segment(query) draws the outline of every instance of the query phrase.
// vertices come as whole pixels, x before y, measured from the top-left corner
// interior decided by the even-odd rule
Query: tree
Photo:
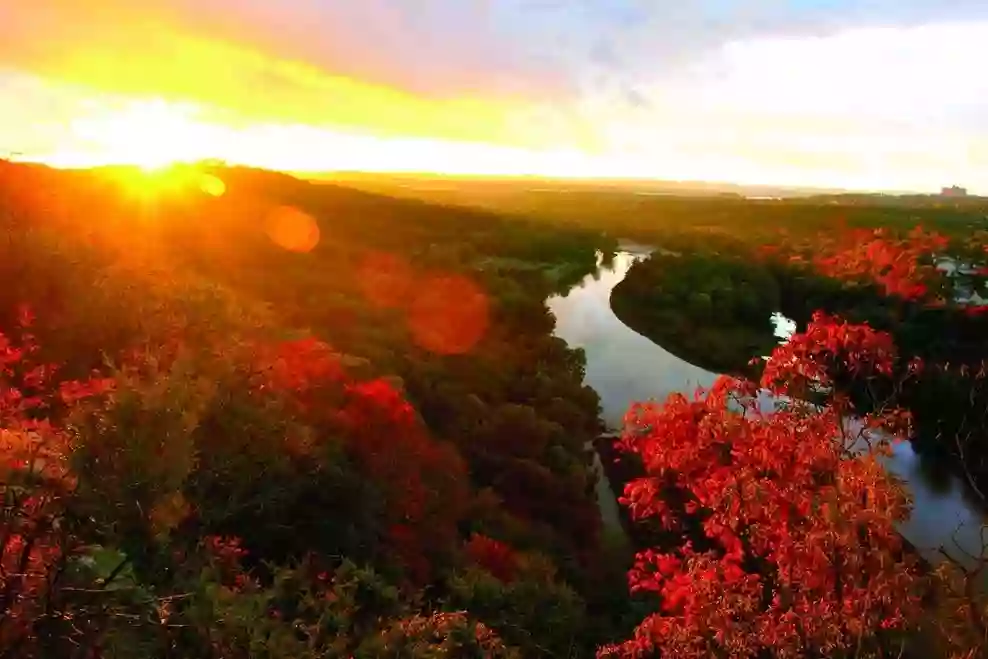
[[[884,229],[839,230],[833,237],[821,236],[819,241],[815,241],[811,251],[816,255],[812,264],[827,276],[856,283],[865,282],[875,284],[884,290],[887,295],[910,299],[924,298],[937,293],[931,286],[938,277],[933,257],[946,249],[949,240],[935,232],[928,232],[918,226],[903,237],[892,236]]]
[[[40,349],[32,333],[33,315],[23,307],[19,313],[18,331],[12,340],[0,332],[0,650],[0,657],[14,652],[30,657],[42,651],[60,655],[84,638],[93,638],[93,618],[102,614],[101,607],[87,607],[83,602],[66,603],[66,593],[70,586],[77,585],[85,570],[78,560],[88,552],[84,542],[75,532],[75,522],[68,506],[76,480],[69,467],[72,440],[61,421],[67,407],[102,394],[112,385],[108,380],[95,376],[81,381],[62,378],[57,365],[40,360]]]
[[[982,265],[988,237],[984,232],[967,232],[963,239],[949,240],[918,226],[905,235],[883,230],[845,230],[817,236],[805,244],[795,243],[762,250],[765,255],[776,261],[776,271],[796,311],[823,307],[878,324],[892,332],[899,350],[923,359],[923,371],[901,391],[894,392],[899,404],[909,409],[915,420],[913,443],[917,450],[937,456],[953,456],[953,467],[970,486],[969,493],[987,505],[985,455],[986,363],[983,316],[984,308],[952,299],[955,292],[983,288],[985,272]],[[922,628],[935,647],[925,653],[967,659],[984,655],[988,648],[988,605],[983,588],[988,552],[988,544],[971,554],[959,547],[940,547],[941,561],[931,575],[932,607],[927,611]],[[956,264],[972,264],[946,277],[935,265],[944,257]],[[840,372],[840,360],[833,360],[824,370]],[[802,336],[803,350],[813,343],[812,337]]]
[[[619,448],[640,456],[647,474],[627,484],[622,500],[635,520],[658,519],[666,529],[679,531],[679,542],[667,547],[649,547],[639,552],[629,578],[632,590],[654,594],[658,609],[641,622],[631,640],[601,650],[600,656],[727,657],[799,657],[852,649],[876,649],[892,630],[901,630],[914,620],[920,608],[914,557],[905,552],[894,525],[909,513],[909,500],[877,460],[892,442],[890,432],[901,432],[906,416],[896,410],[882,410],[853,424],[849,402],[834,390],[827,363],[840,360],[857,378],[890,372],[897,356],[887,334],[820,315],[803,334],[772,353],[759,384],[724,377],[692,400],[676,393],[661,404],[637,404],[630,410]],[[779,396],[806,391],[809,383],[831,394],[826,405],[814,405],[795,398],[780,398],[781,405],[766,411],[760,405],[759,388]]]

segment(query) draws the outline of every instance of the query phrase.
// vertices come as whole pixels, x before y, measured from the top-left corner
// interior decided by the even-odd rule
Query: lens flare
[[[318,245],[320,238],[320,232],[318,224],[312,216],[292,206],[278,206],[266,218],[265,226],[268,237],[277,245],[289,251],[304,253],[310,252]]]
[[[367,256],[360,264],[357,272],[359,284],[364,295],[371,304],[380,308],[400,308],[408,303],[415,277],[411,267],[401,258],[388,253],[374,252]]]
[[[414,298],[409,309],[409,327],[416,344],[435,353],[451,355],[468,353],[483,337],[489,325],[489,300],[484,291],[472,281],[460,276],[433,276],[420,281]]]
[[[199,186],[200,190],[206,194],[215,197],[220,197],[224,195],[226,191],[226,185],[222,180],[215,176],[208,174],[203,174],[200,179]]]

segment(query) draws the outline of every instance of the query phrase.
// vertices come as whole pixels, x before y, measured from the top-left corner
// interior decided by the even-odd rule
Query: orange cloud
[[[186,15],[171,7],[154,6],[137,8],[121,0],[100,0],[85,3],[85,12],[76,0],[42,0],[32,6],[12,9],[11,38],[0,44],[0,60],[52,82],[83,85],[94,90],[133,97],[155,97],[175,101],[188,101],[226,111],[225,121],[259,121],[365,130],[380,136],[423,136],[453,140],[505,143],[526,141],[514,117],[521,107],[520,102],[477,97],[423,98],[399,90],[344,77],[310,64],[270,54],[255,47],[203,35],[207,20],[191,26]]]

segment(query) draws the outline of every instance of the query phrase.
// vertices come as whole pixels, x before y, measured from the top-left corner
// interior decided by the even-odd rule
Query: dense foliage
[[[899,404],[909,409],[915,417],[914,445],[925,454],[948,457],[971,484],[982,493],[988,480],[988,439],[985,412],[988,407],[988,391],[983,384],[988,345],[984,339],[988,326],[982,294],[987,290],[983,264],[985,237],[982,231],[949,240],[944,234],[918,228],[895,233],[883,229],[840,231],[803,240],[791,239],[768,251],[768,264],[780,285],[782,311],[803,325],[819,308],[891,333],[902,353],[922,359],[927,365],[924,374],[897,392]],[[849,390],[859,403],[868,406],[870,393],[859,386]]]
[[[0,574],[0,657],[589,657],[598,654],[676,657],[895,656],[906,648],[972,658],[984,649],[984,610],[970,574],[949,565],[932,578],[893,529],[910,504],[876,458],[906,432],[908,416],[891,403],[913,406],[939,362],[883,323],[865,324],[853,305],[819,304],[848,318],[793,314],[806,330],[772,353],[758,383],[791,403],[780,410],[762,410],[754,383],[724,378],[708,393],[633,407],[620,447],[631,458],[625,495],[637,556],[602,531],[589,447],[602,431],[598,397],[584,382],[585,356],[557,338],[543,299],[588,275],[619,234],[673,247],[636,266],[626,286],[670,325],[656,336],[726,365],[762,352],[768,312],[793,304],[795,287],[827,287],[836,300],[880,300],[891,318],[930,318],[917,285],[900,301],[862,264],[886,253],[905,278],[932,275],[923,250],[868,247],[863,259],[838,244],[811,264],[794,237],[758,264],[750,248],[760,240],[736,225],[760,217],[772,232],[796,206],[729,199],[636,201],[629,216],[601,219],[620,204],[608,194],[558,210],[526,203],[477,201],[484,210],[389,197],[237,167],[181,168],[151,176],[124,169],[72,173],[0,162]],[[833,214],[823,202],[802,206],[812,228],[825,224]],[[860,206],[854,225],[906,212]]]
[[[947,256],[981,251],[920,229],[890,235],[884,230],[846,230],[838,223],[834,234],[762,247],[768,261],[750,267],[771,271],[785,311],[800,320],[806,329],[775,350],[762,369],[759,385],[724,378],[692,402],[677,393],[663,404],[633,407],[619,448],[631,454],[631,469],[624,469],[625,501],[634,520],[650,528],[631,575],[632,587],[658,594],[657,611],[643,621],[632,640],[603,652],[623,656],[858,656],[924,656],[935,651],[966,657],[981,656],[986,646],[975,638],[986,629],[981,588],[985,554],[967,556],[963,567],[948,554],[935,572],[917,561],[892,526],[908,516],[907,498],[880,465],[893,439],[912,438],[921,446],[952,454],[982,502],[984,349],[981,308],[955,296],[960,287],[980,289],[984,272],[968,266],[960,275],[936,266]],[[639,301],[670,277],[642,267]],[[764,410],[766,392],[787,401],[783,409]],[[821,314],[819,308],[849,313],[858,325]],[[668,532],[656,535],[654,519]],[[889,330],[877,332],[867,321]]]
[[[666,242],[646,259],[636,263],[612,292],[611,307],[625,324],[677,354],[687,361],[713,371],[735,372],[753,356],[767,354],[775,344],[771,317],[780,307],[778,287],[770,272],[727,241],[707,240],[700,244],[680,239]]]
[[[661,236],[663,248],[634,266],[612,295],[612,309],[630,326],[690,362],[718,372],[754,374],[745,366],[751,357],[766,354],[775,339],[769,317],[778,311],[805,328],[818,309],[891,333],[904,354],[920,358],[929,365],[924,374],[897,391],[897,403],[913,412],[917,430],[911,438],[918,450],[935,460],[946,456],[980,493],[988,490],[987,390],[984,384],[988,323],[984,232],[961,217],[938,222],[936,231],[887,223],[876,228],[855,227],[846,216],[863,208],[842,206],[832,213],[833,229],[821,232],[793,226],[756,245],[739,236]],[[879,383],[844,383],[858,404],[868,408]],[[916,206],[913,210],[930,212],[931,208]],[[971,226],[969,233],[956,233]]]
[[[634,589],[656,592],[660,598],[660,612],[647,617],[629,643],[605,650],[604,655],[643,656],[658,648],[664,656],[688,657],[811,656],[821,651],[833,657],[849,651],[879,650],[889,631],[917,621],[919,598],[913,558],[904,552],[894,524],[908,516],[908,500],[877,460],[902,425],[902,415],[892,410],[864,418],[855,431],[840,396],[821,407],[789,397],[809,385],[833,389],[826,362],[830,358],[846,365],[858,378],[890,373],[896,354],[887,335],[820,316],[804,334],[773,352],[758,385],[725,377],[692,401],[677,393],[662,405],[637,406],[630,412],[621,448],[640,457],[645,474],[626,484],[624,500],[635,519],[658,518],[665,529],[684,531],[675,545],[641,550],[629,578]],[[783,408],[766,410],[758,399],[758,387],[786,399]],[[865,440],[872,446],[861,455]]]
[[[35,413],[67,438],[57,459],[66,463],[74,489],[57,498],[58,510],[11,507],[11,523],[22,517],[44,539],[45,523],[66,534],[59,551],[36,570],[39,580],[56,584],[51,596],[26,588],[14,599],[93,622],[57,636],[41,627],[23,630],[17,656],[35,656],[58,637],[67,656],[120,655],[130,645],[138,656],[253,656],[269,638],[268,656],[461,656],[460,651],[508,656],[586,656],[625,624],[622,572],[630,558],[602,540],[594,495],[595,478],[585,447],[599,429],[597,397],[583,383],[582,355],[551,336],[553,321],[542,303],[545,296],[593,267],[599,236],[577,232],[553,237],[549,229],[487,215],[398,201],[250,170],[216,170],[225,187],[221,198],[198,192],[187,180],[139,181],[129,171],[64,172],[5,164],[2,174],[5,282],[0,329],[16,343],[19,302],[36,308],[30,352],[45,365],[59,363],[67,377],[87,377],[95,367],[115,386],[90,405]],[[28,399],[42,384],[10,377],[3,390]],[[215,538],[235,549],[236,565],[214,567]],[[6,496],[23,495],[6,479]]]

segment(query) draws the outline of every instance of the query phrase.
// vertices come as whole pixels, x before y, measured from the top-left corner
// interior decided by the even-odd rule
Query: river
[[[586,383],[600,395],[604,420],[610,428],[619,429],[625,412],[632,401],[659,400],[676,391],[692,393],[699,386],[708,387],[718,375],[680,359],[623,324],[610,309],[610,294],[634,262],[648,255],[650,249],[641,245],[624,244],[611,260],[599,255],[597,269],[565,294],[549,297],[547,305],[556,318],[555,334],[573,347],[583,348],[586,353]],[[900,526],[900,531],[932,563],[943,559],[937,550],[941,545],[954,558],[969,565],[973,560],[964,554],[980,555],[982,551],[981,528],[988,518],[960,480],[931,461],[916,454],[909,443],[904,442],[897,445],[886,466],[905,481],[914,501],[912,517]],[[612,528],[618,524],[616,499],[604,477],[598,485],[598,498],[605,523]]]

